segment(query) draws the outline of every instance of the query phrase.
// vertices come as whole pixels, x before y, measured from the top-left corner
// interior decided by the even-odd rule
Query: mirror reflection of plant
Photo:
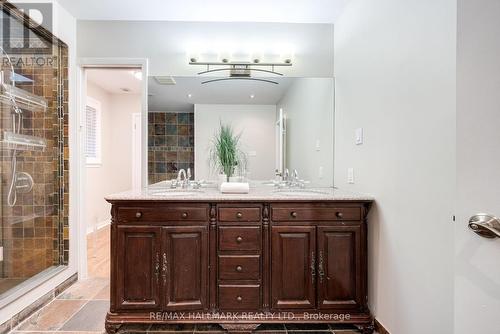
[[[235,135],[231,125],[223,125],[221,121],[219,128],[214,135],[209,153],[211,166],[216,169],[221,173],[225,174],[228,178],[234,175],[236,170],[237,170],[242,174],[246,168],[246,163],[247,161],[245,153],[241,150],[239,145],[240,143],[241,133]]]

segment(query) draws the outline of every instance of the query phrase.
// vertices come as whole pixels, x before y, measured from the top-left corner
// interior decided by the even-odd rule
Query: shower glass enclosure
[[[68,145],[67,82],[67,46],[42,27],[32,28],[23,13],[7,3],[1,3],[1,55],[2,59],[0,75],[0,271],[0,304],[17,292],[22,292],[59,271],[68,261]]]

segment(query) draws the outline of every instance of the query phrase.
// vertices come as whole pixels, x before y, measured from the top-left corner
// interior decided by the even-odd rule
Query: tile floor
[[[107,227],[88,235],[88,259],[89,279],[79,281],[69,288],[50,303],[34,314],[11,332],[14,334],[75,334],[79,333],[96,334],[104,332],[104,319],[109,306],[109,227]],[[355,334],[360,332],[349,326],[338,326],[332,327],[324,324],[308,325],[294,324],[285,326],[280,324],[264,324],[257,329],[256,333],[295,334],[333,334]],[[123,328],[123,333],[149,333],[153,334],[166,333],[189,333],[218,334],[224,333],[223,329],[217,325],[153,325],[145,327],[137,326]]]

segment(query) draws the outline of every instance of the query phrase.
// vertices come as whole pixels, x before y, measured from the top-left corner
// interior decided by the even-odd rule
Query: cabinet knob
[[[244,299],[240,296],[237,296],[236,300],[239,302],[240,302]]]
[[[343,216],[344,216],[342,212],[336,212],[336,217],[339,218],[343,218]]]
[[[238,272],[242,272],[243,269],[242,266],[238,265],[236,268],[237,273]]]
[[[238,212],[236,215],[237,218],[240,219],[244,216],[243,215],[241,212]]]
[[[142,212],[136,212],[135,217],[139,219],[140,218],[142,217]]]
[[[297,216],[297,212],[293,211],[292,211],[290,215],[292,216],[290,217],[296,218]]]
[[[244,239],[240,236],[239,235],[236,239],[237,244],[238,243],[241,243],[243,240]]]
[[[188,217],[188,213],[187,212],[183,212],[181,215],[182,218],[184,219]]]

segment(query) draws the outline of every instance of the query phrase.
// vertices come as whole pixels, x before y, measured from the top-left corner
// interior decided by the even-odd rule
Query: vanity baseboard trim
[[[367,215],[371,201],[264,201],[179,201],[147,201],[121,200],[112,202],[111,251],[111,306],[106,318],[106,331],[113,334],[124,324],[149,324],[212,323],[225,324],[228,329],[240,325],[250,332],[260,323],[311,323],[354,324],[365,334],[373,333],[374,323],[368,307],[367,292]]]

